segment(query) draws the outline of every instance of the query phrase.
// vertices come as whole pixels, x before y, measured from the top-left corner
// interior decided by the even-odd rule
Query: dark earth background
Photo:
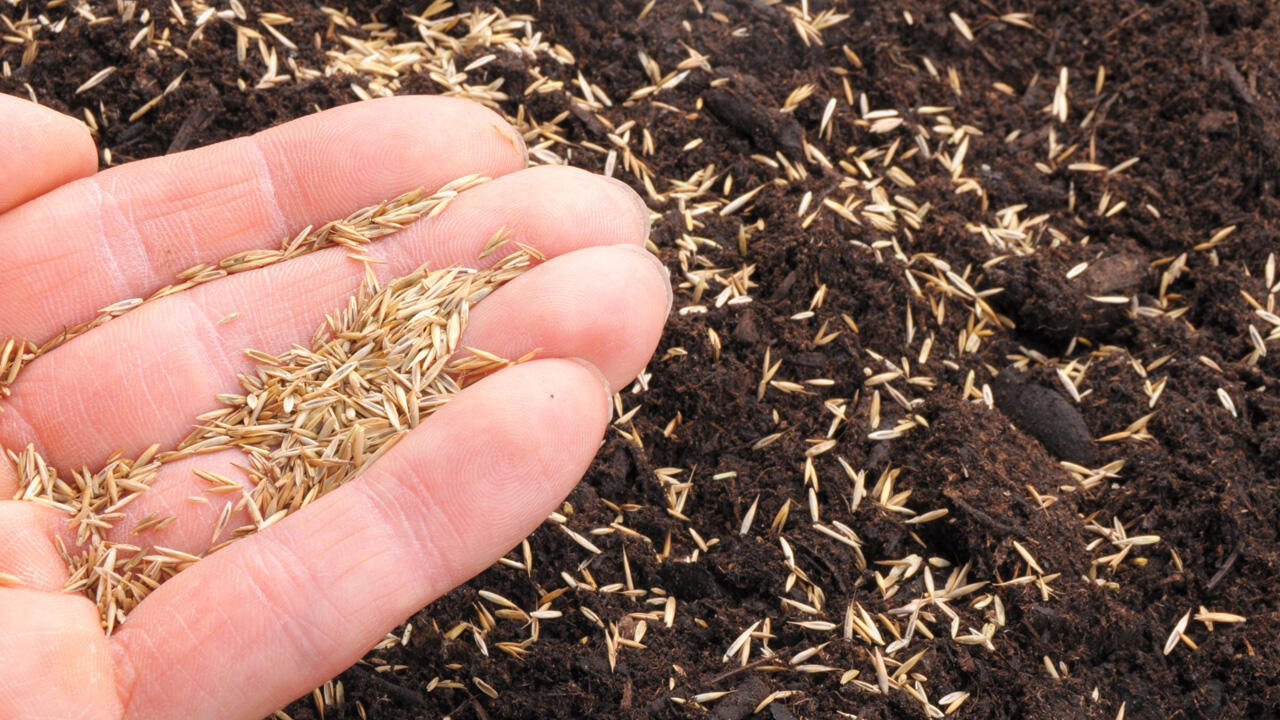
[[[715,284],[702,300],[707,312],[673,313],[643,393],[622,392],[623,405],[642,409],[607,435],[596,462],[561,513],[602,551],[592,554],[549,521],[531,537],[532,569],[498,565],[416,615],[407,644],[393,643],[341,675],[342,699],[305,697],[284,710],[291,717],[924,718],[922,705],[901,689],[882,694],[840,679],[847,668],[875,687],[871,646],[839,632],[849,601],[883,614],[924,592],[919,574],[885,599],[874,577],[911,553],[969,567],[969,583],[1027,576],[1016,539],[1054,579],[1048,600],[1035,584],[989,586],[953,604],[975,630],[993,615],[968,603],[984,592],[999,594],[1008,615],[989,648],[955,642],[941,613],[895,660],[926,651],[911,671],[934,703],[951,690],[970,692],[956,718],[1115,718],[1123,706],[1127,718],[1280,718],[1279,582],[1280,342],[1250,364],[1250,324],[1265,336],[1274,329],[1241,294],[1267,304],[1265,264],[1280,242],[1280,7],[1271,2],[812,2],[811,14],[833,6],[851,18],[822,32],[823,45],[805,46],[782,5],[755,0],[658,1],[641,21],[642,2],[501,2],[503,11],[533,14],[535,29],[573,53],[576,65],[541,62],[544,75],[573,82],[579,71],[618,102],[648,82],[635,53],[642,49],[666,70],[688,57],[681,40],[709,56],[709,65],[651,102],[603,111],[650,128],[655,148],[644,160],[657,178],[684,178],[710,163],[736,177],[728,199],[779,176],[750,156],[802,158],[801,136],[816,144],[826,98],[841,98],[823,153],[882,144],[843,100],[842,76],[875,108],[909,109],[944,104],[956,123],[974,126],[966,168],[988,192],[991,210],[1020,203],[1071,239],[1055,246],[1046,235],[1029,256],[1003,251],[966,227],[985,216],[975,193],[957,194],[948,173],[918,157],[902,164],[918,182],[906,194],[932,208],[920,230],[899,237],[904,252],[942,257],[976,289],[1004,288],[986,301],[1014,327],[992,327],[975,353],[956,350],[970,317],[957,300],[941,322],[906,282],[902,258],[867,247],[890,236],[824,212],[805,229],[796,210],[805,192],[836,197],[840,174],[809,162],[807,178],[772,184],[741,212],[701,214],[699,258],[729,273],[753,263],[751,303],[714,307]],[[231,31],[215,25],[187,50],[192,60],[130,52],[129,33],[70,14],[67,26],[24,67],[19,44],[0,45],[13,70],[0,88],[79,116],[86,105],[103,114],[98,140],[117,164],[233,138],[355,98],[344,75],[243,91]],[[871,351],[937,380],[933,390],[898,383],[928,424],[892,441],[869,440],[868,374],[884,370]],[[1090,142],[1078,124],[1089,110],[1098,163],[1109,167],[1136,155],[1142,161],[1116,174],[1042,170],[1053,89],[1061,66],[1071,68],[1071,119],[1059,132],[1061,145]],[[585,567],[600,586],[624,582],[624,549],[636,596],[578,586],[550,600],[563,617],[545,620],[521,659],[494,648],[530,637],[528,622],[483,622],[481,588],[529,610]],[[810,529],[805,437],[823,437],[832,418],[823,397],[855,398],[829,452],[814,457],[824,522],[840,521],[856,532],[869,567],[859,569],[848,546]],[[867,490],[890,467],[913,510],[948,509],[944,518],[914,525],[870,498],[850,512],[851,484],[835,457],[867,473]],[[507,78],[507,115],[522,101],[541,120],[569,109],[561,94],[523,96],[528,60],[509,53],[471,74],[473,83]],[[696,303],[678,260],[684,222],[676,203],[653,203],[655,248],[675,273],[677,309]],[[1161,539],[1087,581],[1091,562],[1118,547],[1093,547],[1083,518]],[[1151,306],[1170,260],[1186,252],[1185,269],[1169,289],[1182,317],[1137,314],[1086,296],[1126,296]],[[1151,411],[1136,369],[1168,355],[1148,375],[1168,378],[1144,438],[1092,443],[1075,432],[1080,420],[1094,439],[1117,432]],[[780,534],[828,603],[816,617],[779,604],[780,596],[808,602],[787,580]],[[649,619],[641,648],[622,647],[611,670],[605,639],[613,626],[632,638],[639,613],[661,611],[667,595],[678,601],[673,626]],[[1057,462],[1078,449],[1096,466],[1123,459],[1118,475],[1084,491]],[[296,39],[327,31],[319,6],[282,0],[248,9],[287,12]],[[1244,624],[1187,625],[1188,644],[1161,652],[1178,618],[1201,607],[1245,616]],[[756,396],[766,349],[784,379],[831,378],[834,386]],[[747,670],[721,657],[740,632],[771,617],[770,659],[756,640]],[[345,8],[417,38],[404,14],[424,7],[386,2]],[[599,122],[579,110],[560,122],[565,141],[607,144]],[[1053,367],[1092,360],[1079,404],[1067,399]],[[993,374],[1036,355],[1022,379],[1046,389],[1014,398]],[[682,468],[675,480],[692,483],[680,517],[672,514],[658,468]],[[183,70],[185,82],[136,123],[125,119]],[[997,389],[996,409],[962,392],[969,372]],[[811,660],[838,671],[800,672],[787,659],[830,640]],[[787,114],[776,112],[791,90],[813,82],[816,96]],[[75,95],[83,81],[108,64],[120,67],[99,89]],[[1113,216],[1093,212],[1108,191],[1129,204]],[[829,289],[814,318],[797,321],[821,283]],[[427,77],[403,77],[403,92],[440,91]],[[842,335],[819,346],[814,333],[826,318]],[[917,367],[920,337],[935,335],[932,359]],[[296,56],[314,68],[326,58],[307,42]],[[600,171],[603,155],[575,152],[572,162]],[[1193,249],[1232,224],[1237,230],[1211,250]],[[759,511],[749,534],[737,530],[756,497]],[[760,220],[743,257],[738,228]],[[1029,13],[1030,30],[998,19],[1011,12]],[[954,10],[974,30],[969,43],[947,15]],[[1068,269],[1114,257],[1072,281]],[[599,532],[621,516],[632,534]],[[770,692],[796,691],[751,714]],[[689,528],[717,542],[700,553]],[[786,623],[830,620],[833,632]],[[699,706],[694,694],[735,691]],[[964,84],[958,96],[946,80],[952,67]],[[890,428],[903,413],[885,396]],[[1027,487],[1058,500],[1042,509]],[[1106,65],[1106,85],[1093,92],[1098,65]],[[914,314],[915,341],[903,332],[907,312]],[[38,2],[0,12],[46,12]],[[789,501],[790,514],[780,528],[769,526]],[[1221,404],[1219,387],[1232,398],[1238,417]],[[453,640],[445,635],[460,622],[473,623]]]

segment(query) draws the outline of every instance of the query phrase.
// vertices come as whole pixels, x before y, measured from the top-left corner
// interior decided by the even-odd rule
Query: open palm
[[[259,718],[341,671],[414,611],[488,566],[541,522],[586,470],[608,420],[609,387],[619,387],[640,371],[656,344],[671,296],[664,269],[641,248],[648,226],[644,204],[624,185],[566,167],[525,168],[524,144],[513,128],[481,106],[446,98],[392,97],[326,111],[250,137],[97,173],[93,143],[80,122],[0,94],[0,336],[44,342],[123,298],[147,297],[187,268],[249,249],[278,247],[279,239],[420,186],[430,191],[473,172],[496,178],[460,194],[443,212],[376,243],[382,278],[405,274],[422,264],[477,266],[479,250],[502,226],[550,258],[486,298],[474,310],[462,344],[512,358],[540,348],[538,360],[507,368],[465,389],[354,481],[270,527],[211,555],[154,591],[109,638],[102,633],[93,600],[59,592],[69,578],[55,540],[75,546],[64,513],[29,502],[0,499],[0,573],[18,580],[0,589],[0,718]],[[0,405],[0,448],[36,447],[55,468],[97,468],[117,449],[133,457],[154,443],[171,448],[189,433],[194,418],[216,406],[214,395],[238,391],[237,375],[254,370],[244,348],[278,351],[307,342],[320,323],[355,291],[365,270],[338,247],[206,283],[155,301],[73,339],[30,363]],[[192,470],[236,476],[241,451],[226,450],[162,465],[158,478],[108,534],[120,543],[159,544],[197,555],[209,549],[219,510],[186,500],[208,486]],[[132,528],[150,514],[179,517],[169,528],[132,534]],[[0,498],[14,498],[18,481],[8,462],[0,462]]]

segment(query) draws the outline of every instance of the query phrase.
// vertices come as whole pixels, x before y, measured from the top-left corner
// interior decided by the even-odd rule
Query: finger
[[[609,394],[592,368],[564,360],[542,360],[508,368],[467,388],[356,481],[324,497],[301,512],[202,561],[165,584],[143,602],[112,637],[122,696],[128,698],[129,717],[260,717],[353,664],[379,638],[424,605],[491,564],[546,517],[587,468],[607,422]],[[201,706],[186,690],[196,677],[206,697],[221,698],[219,706]]]
[[[405,96],[352,104],[299,119],[256,135],[182,153],[131,163],[67,185],[0,217],[0,309],[0,336],[22,337],[41,342],[78,323],[91,319],[99,309],[126,298],[145,297],[174,280],[176,274],[201,262],[215,262],[242,250],[279,247],[281,239],[308,225],[317,225],[420,186],[434,189],[458,177],[474,173],[496,176],[519,170],[526,163],[520,135],[499,116],[477,104],[445,97]]]
[[[537,266],[478,304],[461,344],[508,357],[519,357],[538,349],[543,357],[579,357],[600,368],[612,386],[622,386],[640,371],[658,342],[669,301],[666,273],[645,250],[631,246],[587,248]],[[242,497],[237,493],[210,493],[210,483],[193,472],[198,469],[243,482],[249,460],[236,449],[188,458],[161,467],[150,489],[125,508],[124,514],[104,536],[118,543],[147,545],[157,544],[198,555],[228,538],[235,529],[252,523],[246,511],[235,509]],[[171,517],[175,519],[160,530],[135,533],[137,524]],[[63,529],[64,543],[74,543],[74,529]]]
[[[631,244],[642,245],[649,235],[649,212],[643,200],[628,186],[616,180],[567,166],[539,166],[508,175],[461,194],[439,217],[418,223],[372,247],[371,253],[410,268],[425,262],[436,268],[455,264],[476,267],[477,255],[498,229],[507,228],[515,242],[531,246],[549,258],[589,245]],[[505,252],[497,251],[489,258],[497,261]]]
[[[69,182],[92,175],[97,169],[96,150],[88,129],[82,122],[46,107],[12,96],[0,94],[0,214]],[[5,237],[5,244],[16,239]]]
[[[253,348],[274,352],[308,341],[326,314],[343,305],[357,287],[364,269],[347,258],[345,249],[335,248],[255,271],[231,276],[145,305],[70,342],[29,365],[14,386],[5,413],[0,414],[0,442],[19,447],[33,441],[55,467],[95,466],[118,448],[133,456],[155,442],[169,448],[185,436],[193,418],[209,409],[214,395],[238,390],[237,375],[255,370],[242,349]],[[427,260],[438,266],[466,263],[466,257],[436,256],[436,240],[469,231],[472,244],[446,251],[476,253],[503,224],[521,227],[520,239],[554,252],[599,242],[640,244],[645,223],[632,194],[579,171],[531,173],[547,180],[533,201],[512,196],[510,217],[492,213],[504,192],[534,190],[529,180],[495,181],[460,197],[484,190],[492,193],[450,209],[407,237],[393,236],[377,246],[378,253],[389,260],[381,274],[400,276]],[[579,317],[566,320],[559,339],[586,320],[630,330],[642,312],[661,315],[662,303],[608,304],[619,315],[599,318],[601,306],[581,305]],[[664,293],[667,283],[635,254],[625,257],[623,275],[609,271],[617,286],[597,288],[604,292],[626,293],[636,288]],[[533,221],[522,216],[528,202],[559,205],[560,210]],[[492,227],[466,222],[473,210],[482,213]],[[569,314],[568,299],[556,307],[559,318]],[[556,186],[553,180],[576,181],[575,189]],[[545,342],[526,349],[542,347],[554,355],[559,349]],[[611,371],[626,364],[600,359]],[[581,282],[589,282],[595,270],[585,270]],[[219,323],[233,313],[240,313],[233,322]],[[521,321],[533,320],[526,309]],[[561,289],[546,289],[553,298]]]
[[[599,368],[613,387],[621,387],[641,372],[658,342],[672,300],[669,273],[656,257],[636,245],[586,248],[530,269],[484,300],[471,315],[471,321],[461,341],[462,347],[473,347],[505,358],[517,358],[537,350],[542,357],[580,357]]]
[[[116,693],[107,639],[101,630],[95,605],[85,597],[42,592],[19,588],[0,588],[0,638],[5,638],[0,653],[0,717],[36,720],[62,720],[74,718],[119,718],[124,709]]]
[[[0,573],[16,580],[19,587],[51,592],[63,589],[69,578],[68,568],[58,553],[51,539],[56,535],[65,535],[66,516],[58,511],[25,501],[3,500],[0,504],[0,526],[4,534],[4,541],[0,543]]]

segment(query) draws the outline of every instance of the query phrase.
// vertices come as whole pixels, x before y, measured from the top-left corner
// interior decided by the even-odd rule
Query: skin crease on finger
[[[181,438],[193,417],[210,409],[213,394],[237,391],[236,373],[252,371],[254,365],[238,351],[248,347],[277,351],[307,340],[327,313],[340,306],[362,277],[362,268],[346,258],[346,249],[334,248],[278,265],[221,279],[141,307],[74,340],[30,364],[16,385],[6,415],[0,415],[0,443],[18,448],[35,438],[46,458],[57,467],[93,465],[118,448],[132,455],[154,442],[173,443]],[[648,221],[632,191],[615,187],[581,171],[545,168],[504,177],[465,193],[440,216],[376,243],[371,250],[389,261],[379,272],[388,276],[410,271],[425,259],[451,265],[473,256],[498,227],[516,226],[518,239],[553,254],[603,242],[641,243]],[[469,246],[448,247],[449,239],[469,235]],[[238,312],[235,322],[221,324],[219,319]],[[503,206],[497,201],[506,195],[514,198]],[[493,211],[496,204],[512,214]]]

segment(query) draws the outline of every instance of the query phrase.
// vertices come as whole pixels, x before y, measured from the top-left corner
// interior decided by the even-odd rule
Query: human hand
[[[641,249],[649,222],[641,200],[621,184],[563,166],[526,169],[523,142],[501,118],[473,103],[437,97],[395,97],[336,108],[246,138],[98,172],[92,142],[80,122],[0,94],[0,336],[44,342],[122,298],[148,296],[188,267],[250,249],[277,247],[281,238],[423,185],[428,191],[472,172],[497,178],[459,195],[447,209],[371,246],[384,280],[420,266],[474,265],[481,246],[502,226],[549,258],[476,306],[462,344],[512,358],[540,348],[539,359],[507,368],[464,389],[355,480],[269,527],[204,558],[151,593],[108,638],[92,599],[59,592],[69,578],[54,538],[76,552],[65,514],[34,503],[0,499],[0,576],[17,582],[0,588],[0,718],[253,718],[265,715],[345,669],[410,614],[491,564],[540,523],[586,471],[608,421],[610,392],[637,374],[655,348],[671,297],[666,272]],[[307,341],[317,326],[355,291],[365,270],[337,247],[213,281],[146,304],[48,352],[27,366],[0,405],[0,449],[34,445],[55,468],[96,468],[118,449],[133,458],[153,443],[174,447],[218,394],[238,391],[237,375],[255,369],[243,349],[281,350]],[[163,465],[156,480],[107,535],[142,547],[154,543],[199,555],[209,548],[218,508],[185,500],[208,486],[192,469],[235,475],[241,451],[225,450]],[[130,532],[149,512],[179,517],[163,531]],[[18,478],[6,460],[0,463],[0,498],[14,497]]]

